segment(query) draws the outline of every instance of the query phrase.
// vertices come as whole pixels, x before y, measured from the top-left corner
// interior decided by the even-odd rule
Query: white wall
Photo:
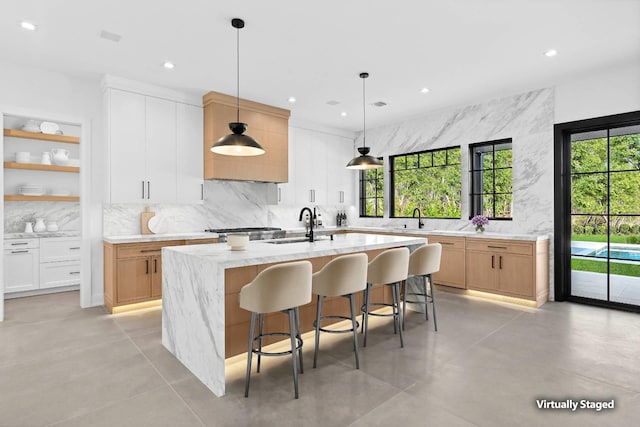
[[[558,82],[556,86],[555,115],[555,123],[560,123],[635,111],[640,111],[640,62],[634,64],[612,67],[602,70],[572,77],[564,81]]]

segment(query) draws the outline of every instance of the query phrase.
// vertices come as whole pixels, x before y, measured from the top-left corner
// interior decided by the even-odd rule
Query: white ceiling
[[[246,20],[246,27],[240,31],[240,97],[290,109],[296,118],[354,131],[362,130],[362,82],[357,74],[368,70],[367,102],[386,101],[386,108],[367,107],[367,128],[429,111],[548,86],[580,74],[640,60],[640,0],[412,0],[325,0],[321,1],[281,0],[18,0],[3,0],[0,15],[0,59],[96,78],[105,73],[202,94],[212,90],[235,95],[236,71],[236,31],[229,22],[235,16]],[[99,38],[102,29],[123,36],[119,44]],[[18,25],[24,19],[39,26],[36,32],[28,32]],[[168,71],[161,66],[166,59],[175,62],[176,68]],[[549,59],[542,54],[552,47],[560,53]],[[294,105],[287,101],[289,95],[298,98]],[[341,101],[337,106],[326,105],[329,100]],[[419,93],[422,86],[431,89],[428,94]]]

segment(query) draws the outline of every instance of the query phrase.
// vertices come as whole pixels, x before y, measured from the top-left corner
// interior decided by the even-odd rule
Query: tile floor
[[[313,340],[305,341],[305,372],[300,378],[300,400],[294,400],[288,358],[267,358],[261,374],[253,375],[250,398],[243,398],[244,362],[229,367],[227,396],[217,399],[160,345],[161,317],[159,309],[112,316],[99,307],[81,310],[77,291],[59,294],[6,301],[6,320],[0,323],[0,426],[370,426],[398,424],[412,426],[635,426],[640,407],[640,315],[566,303],[549,303],[537,310],[506,305],[443,292],[438,293],[439,332],[417,312],[407,316],[405,348],[401,349],[388,319],[382,319],[371,329],[369,346],[361,351],[361,370],[354,370],[349,337],[323,334],[318,369],[312,369]],[[606,411],[537,410],[536,398],[615,400],[615,409]]]

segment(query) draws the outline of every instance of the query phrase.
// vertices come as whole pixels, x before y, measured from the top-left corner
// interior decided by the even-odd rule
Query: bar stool
[[[431,303],[433,307],[434,330],[437,331],[436,309],[434,295],[434,287],[432,273],[438,272],[440,267],[442,248],[441,243],[434,243],[425,245],[417,249],[410,255],[409,262],[408,273],[409,277],[414,276],[421,277],[422,292],[408,292],[408,283],[405,282],[403,297],[403,311],[406,315],[406,303],[420,304],[425,306],[425,319],[428,320],[428,304]],[[406,296],[422,297],[425,300],[409,300]],[[427,285],[427,280],[429,284],[430,292],[428,292]],[[404,318],[403,318],[402,326],[404,330]]]
[[[293,370],[295,399],[298,399],[298,369],[296,355],[297,349],[299,360],[300,372],[303,373],[302,348],[303,342],[300,336],[299,306],[311,302],[312,268],[310,261],[299,261],[271,266],[259,273],[252,282],[242,287],[239,298],[240,307],[251,312],[251,318],[248,344],[247,367],[245,385],[245,397],[248,397],[250,380],[252,357],[254,353],[258,355],[258,373],[261,356],[278,356],[291,354]],[[263,334],[263,314],[280,311],[285,312],[289,315],[289,333],[278,332]],[[291,350],[282,352],[268,352],[262,351],[262,339],[269,336],[289,336],[291,343]],[[259,318],[259,334],[254,337],[256,318],[257,314]],[[258,348],[254,348],[257,340]]]
[[[358,323],[356,317],[354,293],[365,289],[367,280],[367,255],[363,253],[357,253],[338,257],[330,261],[319,271],[313,274],[312,285],[312,292],[317,295],[317,312],[315,325],[315,346],[313,367],[316,368],[319,345],[320,331],[331,333],[353,333],[353,341],[356,369],[359,369],[358,347],[357,336]],[[350,299],[350,317],[336,315],[322,316],[323,301],[325,297],[335,297],[340,296]],[[323,319],[336,319],[351,320],[353,327],[346,329],[327,329],[320,327]]]
[[[407,278],[409,259],[409,249],[405,247],[386,250],[377,256],[368,264],[367,283],[364,293],[365,302],[362,307],[362,315],[364,336],[363,347],[366,347],[368,323],[368,316],[393,316],[394,320],[394,333],[399,331],[401,347],[404,346],[401,324],[400,297],[400,283]],[[392,294],[392,303],[369,303],[369,292],[372,287],[380,284],[391,286]],[[388,306],[392,307],[392,314],[374,313],[370,311],[371,306]]]

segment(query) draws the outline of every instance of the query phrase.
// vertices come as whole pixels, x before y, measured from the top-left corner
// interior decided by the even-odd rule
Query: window
[[[432,218],[461,218],[461,151],[459,146],[443,149],[426,151],[395,156],[391,156],[392,180],[391,186],[393,195],[392,202],[392,217],[412,217],[415,208],[420,208],[423,217]]]
[[[470,145],[471,167],[471,181],[470,185],[471,193],[471,207],[470,216],[483,215],[491,219],[512,219],[512,142],[511,138]]]
[[[384,183],[383,179],[384,175],[384,166],[376,169],[364,170],[360,172],[360,217],[383,217],[384,209]],[[379,160],[384,161],[380,157]]]

